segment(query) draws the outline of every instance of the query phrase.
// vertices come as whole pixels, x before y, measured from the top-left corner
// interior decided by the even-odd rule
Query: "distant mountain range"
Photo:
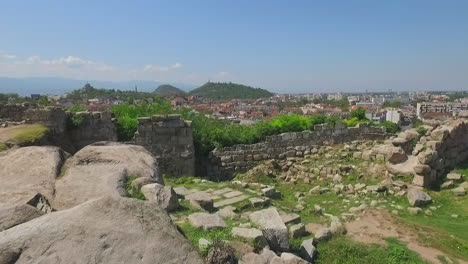
[[[52,94],[54,95],[66,93],[83,87],[88,82],[94,87],[99,88],[125,90],[134,90],[136,85],[139,91],[152,92],[163,83],[152,81],[147,81],[137,80],[117,82],[110,81],[82,80],[48,77],[18,78],[0,77],[0,93],[17,93],[23,96],[33,94]],[[175,83],[173,84],[183,90],[188,91],[196,87],[195,86],[181,83]]]

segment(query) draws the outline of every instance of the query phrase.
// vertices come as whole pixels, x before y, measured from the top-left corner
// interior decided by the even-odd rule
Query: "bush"
[[[354,110],[352,110],[350,114],[351,118],[357,118],[359,120],[366,120],[367,118],[365,116],[366,110],[364,108],[360,107],[359,107]]]
[[[426,134],[427,130],[427,129],[422,126],[420,126],[416,128],[416,130],[421,138],[423,136]]]
[[[394,123],[389,121],[386,121],[380,124],[380,125],[386,128],[386,132],[394,134],[400,131],[401,130],[400,126]]]

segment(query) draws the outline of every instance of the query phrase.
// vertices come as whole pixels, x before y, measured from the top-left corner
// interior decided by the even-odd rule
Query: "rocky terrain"
[[[193,177],[161,177],[156,158],[142,146],[109,142],[99,142],[87,146],[72,155],[57,147],[37,146],[14,148],[0,152],[0,263],[280,263],[465,263],[468,259],[468,197],[468,164],[465,157],[468,149],[467,123],[457,121],[449,124],[412,129],[386,140],[360,140],[339,144],[327,143],[310,147],[309,151],[277,159],[262,160],[245,173],[239,173],[230,181],[215,182]]]
[[[0,173],[3,183],[0,188],[0,263],[203,263],[197,253],[173,224],[167,213],[156,204],[127,197],[126,186],[128,181],[147,183],[163,183],[155,159],[143,147],[116,143],[98,143],[84,148],[71,157],[59,148],[38,146],[21,148],[0,152]]]

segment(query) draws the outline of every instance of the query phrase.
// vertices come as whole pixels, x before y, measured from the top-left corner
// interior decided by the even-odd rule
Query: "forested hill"
[[[219,83],[209,82],[202,85],[202,86],[191,91],[189,94],[194,95],[200,95],[206,98],[213,99],[221,100],[238,99],[250,99],[267,98],[273,95],[272,93],[264,89],[259,88],[255,88],[239,84],[231,83]]]
[[[186,94],[186,92],[178,88],[168,84],[163,84],[165,85],[161,85],[153,92],[156,94],[162,96],[166,96],[175,95],[182,96]]]

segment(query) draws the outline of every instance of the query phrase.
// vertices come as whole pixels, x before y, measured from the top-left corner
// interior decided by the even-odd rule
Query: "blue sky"
[[[326,1],[217,0],[123,1],[67,1],[19,1],[3,1],[0,5],[0,77],[60,77],[77,79],[121,81],[134,79],[198,85],[208,81],[232,81],[268,89],[275,92],[302,92],[407,90],[468,90],[468,1],[397,0],[387,1],[366,0]]]

